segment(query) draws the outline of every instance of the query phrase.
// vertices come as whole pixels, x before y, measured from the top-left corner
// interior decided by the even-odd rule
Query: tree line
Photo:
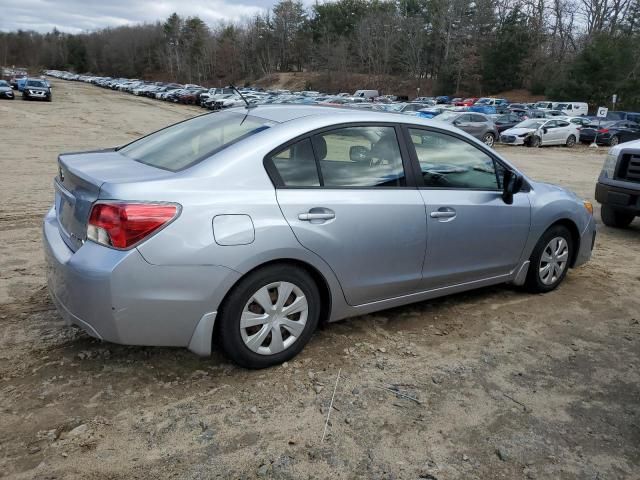
[[[72,35],[55,30],[42,34],[30,31],[0,32],[0,64],[62,69],[105,75],[144,78],[160,78],[173,81],[217,85],[233,82],[251,82],[279,72],[319,72],[312,88],[330,90],[377,87],[392,93],[399,87],[413,93],[420,87],[422,93],[477,96],[524,88],[532,93],[570,100],[586,100],[593,104],[607,104],[612,94],[618,94],[621,108],[640,108],[640,0],[341,0],[316,4],[307,10],[300,1],[281,0],[270,11],[239,22],[209,25],[197,17],[183,17],[175,13],[163,22],[119,27]],[[348,85],[356,73],[368,84]]]

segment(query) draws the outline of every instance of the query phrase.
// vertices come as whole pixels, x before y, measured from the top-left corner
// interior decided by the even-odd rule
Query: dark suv
[[[603,223],[609,226],[623,228],[628,226],[636,216],[640,216],[640,140],[622,144],[610,149],[607,156],[597,183],[595,194],[596,200],[602,205],[601,216]]]
[[[25,100],[37,99],[40,100],[52,101],[51,88],[45,80],[35,79],[27,79],[24,88],[22,92],[22,98]]]

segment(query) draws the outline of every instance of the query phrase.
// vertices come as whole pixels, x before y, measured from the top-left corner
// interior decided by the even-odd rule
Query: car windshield
[[[438,116],[438,120],[441,121],[452,122],[460,116],[460,113],[454,112],[444,112],[439,115]]]
[[[155,167],[173,171],[185,169],[235,143],[270,127],[277,123],[260,118],[234,112],[223,112],[225,113],[206,114],[174,125],[142,138],[121,148],[120,153],[139,162]]]
[[[489,98],[481,98],[475,103],[478,104],[485,104],[490,102],[492,100]]]
[[[531,120],[526,120],[516,125],[515,128],[531,128],[536,129],[541,127],[546,121],[547,120],[539,120],[529,119]]]
[[[35,87],[39,87],[43,88],[47,86],[46,85],[44,81],[34,80],[29,80],[26,82],[26,86]]]

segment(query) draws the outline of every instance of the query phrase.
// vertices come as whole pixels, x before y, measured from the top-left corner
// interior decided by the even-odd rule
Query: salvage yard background
[[[220,355],[202,359],[182,349],[130,347],[99,343],[75,329],[66,328],[47,296],[40,236],[41,219],[52,203],[57,153],[118,145],[173,122],[201,113],[200,109],[157,102],[75,82],[53,81],[55,103],[0,102],[2,129],[0,168],[0,477],[86,479],[152,478],[411,479],[595,479],[640,478],[640,220],[627,230],[613,230],[598,224],[599,234],[592,262],[570,273],[560,289],[543,296],[532,296],[505,285],[382,312],[331,325],[319,331],[295,361],[263,371],[247,371],[228,364]],[[581,147],[536,149],[499,147],[499,151],[534,178],[558,183],[593,201],[594,186],[607,149]],[[342,369],[326,440],[320,443],[338,369]]]

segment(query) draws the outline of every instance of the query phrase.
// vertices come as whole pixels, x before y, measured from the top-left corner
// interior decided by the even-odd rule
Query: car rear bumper
[[[113,249],[88,241],[75,252],[71,251],[59,234],[57,218],[53,207],[44,219],[43,236],[49,292],[65,321],[80,327],[96,338],[119,344],[187,347],[199,354],[209,354],[215,312],[224,295],[240,276],[237,272],[221,266],[159,266],[148,263],[137,249],[122,251]]]
[[[607,134],[602,134],[597,136],[593,134],[585,134],[581,133],[579,136],[579,141],[583,143],[593,143],[595,139],[597,144],[602,145],[608,145],[610,142],[610,136]]]
[[[636,215],[640,215],[640,185],[638,185],[638,190],[634,190],[625,188],[618,187],[599,182],[596,184],[595,198],[599,203],[609,205],[618,209],[623,210]]]

